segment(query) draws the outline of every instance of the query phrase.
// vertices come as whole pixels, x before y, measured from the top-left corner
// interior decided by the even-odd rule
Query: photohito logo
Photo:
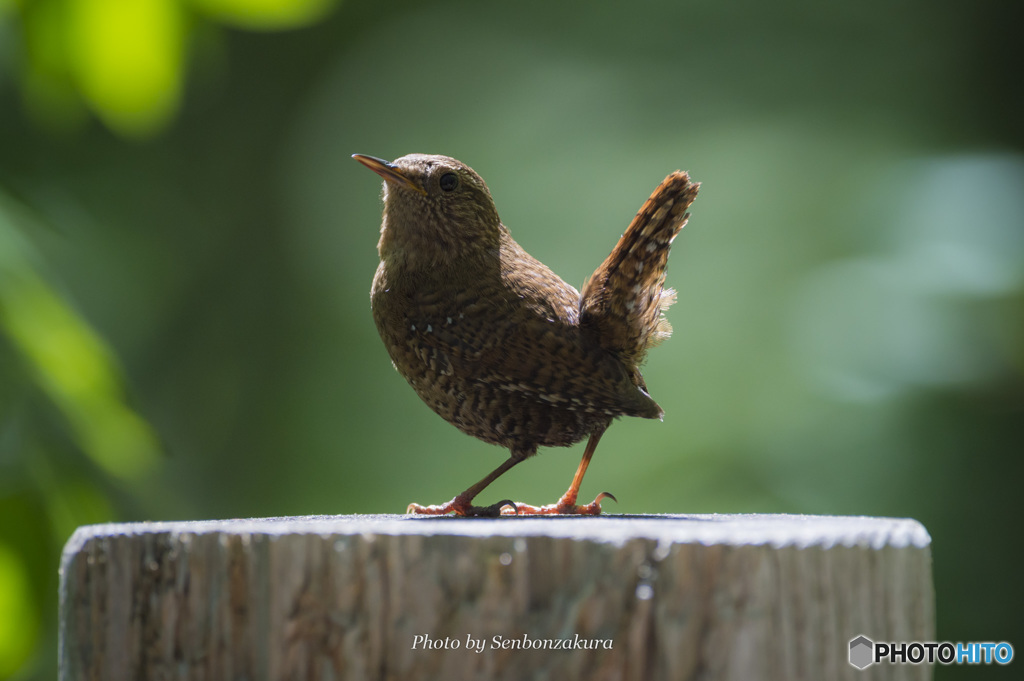
[[[993,664],[1006,665],[1012,661],[1014,654],[1013,646],[1006,642],[971,642],[967,643],[935,642],[875,642],[862,634],[849,641],[849,664],[861,670],[875,663],[886,662],[894,664],[931,664],[938,662],[945,665],[956,664]]]
[[[849,646],[849,660],[850,664],[859,669],[863,669],[873,663],[873,642],[865,636],[861,635],[850,641]]]

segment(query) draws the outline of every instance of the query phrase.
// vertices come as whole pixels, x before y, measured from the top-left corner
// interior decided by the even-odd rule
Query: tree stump
[[[689,679],[712,680],[931,679],[931,666],[877,664],[860,671],[848,663],[849,641],[862,634],[875,641],[934,641],[934,606],[929,535],[918,522],[906,519],[768,515],[675,515],[542,518],[461,519],[402,516],[351,516],[96,525],[78,529],[63,551],[60,586],[60,679],[86,679],[445,679]]]

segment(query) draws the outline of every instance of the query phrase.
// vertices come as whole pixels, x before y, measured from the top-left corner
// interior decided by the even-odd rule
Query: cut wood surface
[[[862,671],[848,664],[849,641],[861,634],[875,641],[934,641],[934,606],[929,535],[919,523],[909,519],[771,515],[693,515],[472,519],[358,515],[343,516],[95,525],[78,529],[63,550],[60,585],[60,676],[66,681],[81,679],[588,679],[786,679],[931,679],[931,666],[875,664]]]

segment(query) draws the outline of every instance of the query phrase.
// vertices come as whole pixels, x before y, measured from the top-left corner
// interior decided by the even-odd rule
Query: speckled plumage
[[[384,216],[378,248],[381,260],[372,285],[371,299],[374,321],[397,370],[435,412],[467,434],[511,450],[511,465],[534,454],[539,446],[568,446],[594,434],[593,443],[616,416],[662,417],[661,409],[649,395],[638,367],[648,349],[672,332],[661,314],[675,296],[662,288],[669,245],[686,221],[686,211],[698,189],[683,172],[671,173],[640,210],[612,253],[585,284],[582,295],[521,248],[500,221],[486,184],[471,168],[449,157],[413,154],[389,163],[360,156],[356,158],[384,177]]]

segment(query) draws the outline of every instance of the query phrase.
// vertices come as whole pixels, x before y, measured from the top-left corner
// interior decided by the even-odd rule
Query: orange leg
[[[407,513],[423,515],[445,515],[451,513],[461,516],[472,516],[495,517],[499,515],[599,515],[601,511],[600,502],[607,497],[617,501],[613,495],[607,492],[603,492],[597,496],[593,502],[582,506],[575,505],[583,478],[599,441],[607,426],[594,430],[589,439],[582,458],[569,488],[556,503],[539,507],[505,500],[486,507],[473,506],[472,502],[477,495],[496,479],[534,452],[514,454],[486,477],[447,503],[436,505],[424,506],[414,503],[408,505]]]
[[[527,457],[513,452],[512,456],[483,479],[466,490],[445,504],[425,506],[414,503],[408,504],[407,513],[426,515],[444,515],[451,513],[461,516],[475,516],[496,517],[501,514],[501,510],[503,506],[515,505],[509,500],[504,500],[487,507],[472,506],[473,499],[485,488],[504,473]]]
[[[583,478],[599,441],[608,426],[604,426],[592,433],[586,447],[582,458],[569,488],[563,496],[554,504],[537,507],[525,504],[516,503],[501,509],[502,515],[599,515],[601,511],[600,503],[605,497],[617,501],[611,493],[603,492],[597,496],[592,503],[577,507],[576,502]]]

